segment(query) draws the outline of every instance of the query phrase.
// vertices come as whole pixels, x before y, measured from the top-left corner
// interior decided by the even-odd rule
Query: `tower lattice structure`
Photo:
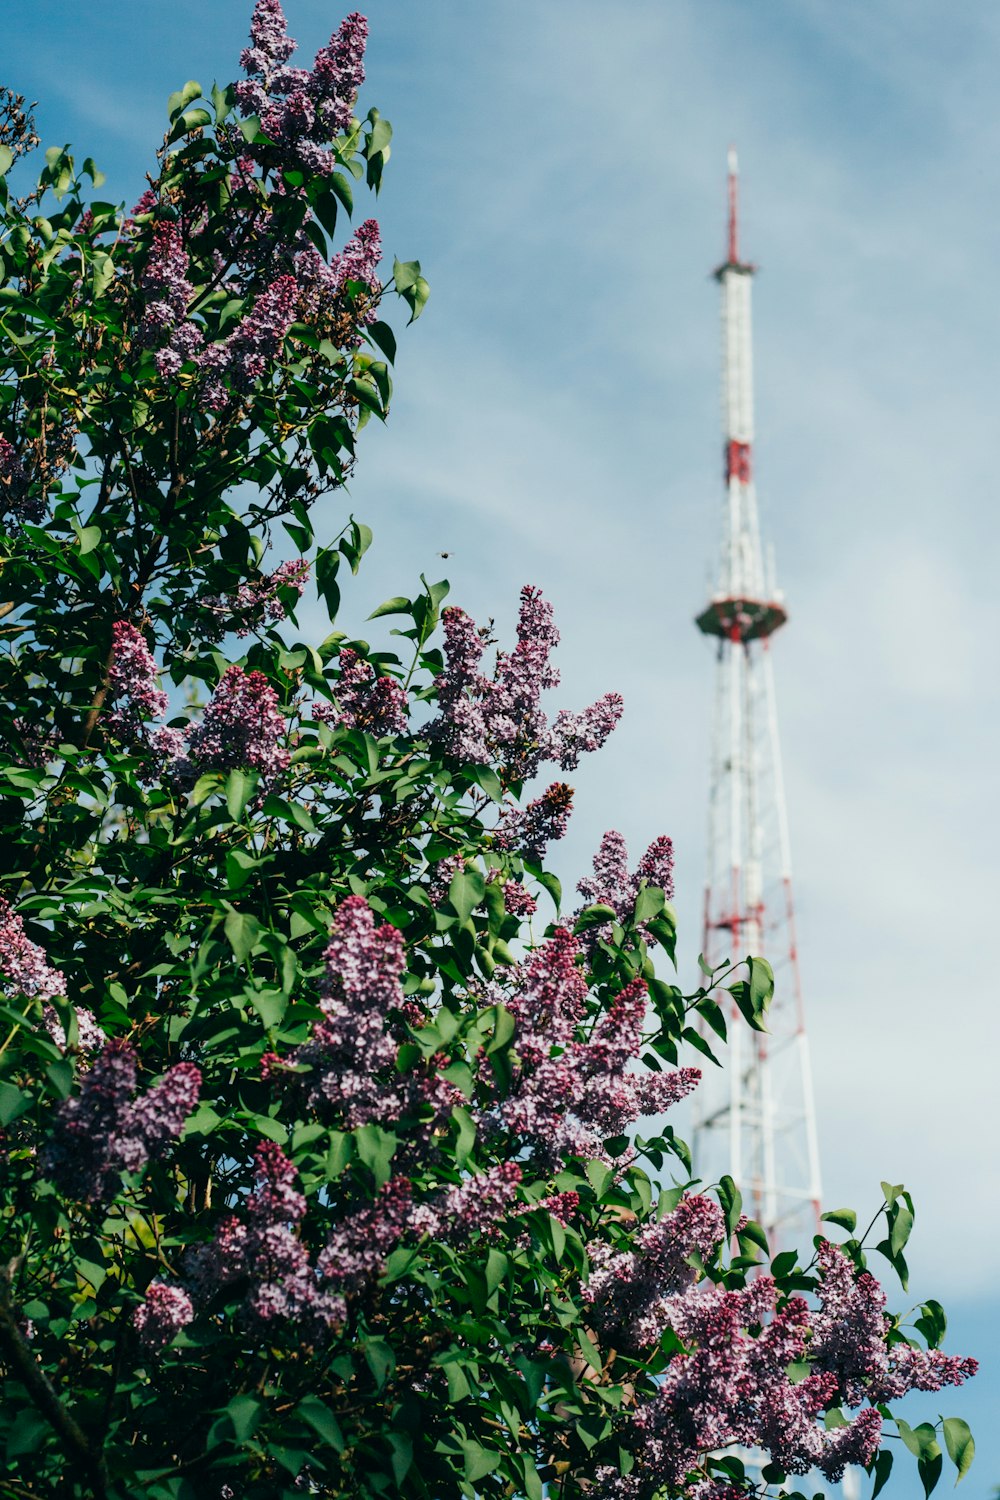
[[[712,967],[753,954],[767,958],[775,973],[775,990],[764,1033],[749,1031],[724,988],[716,995],[730,1019],[722,1071],[709,1067],[697,1093],[693,1137],[695,1175],[709,1182],[728,1172],[742,1193],[746,1210],[764,1226],[772,1245],[806,1243],[818,1227],[820,1178],[811,1074],[796,943],[790,852],[770,640],[788,618],[783,596],[775,585],[773,557],[765,565],[753,472],[754,416],[750,293],[755,267],[741,258],[738,240],[738,165],[733,151],[729,154],[727,255],[714,273],[721,290],[723,428],[725,489],[721,553],[715,589],[696,622],[701,632],[717,641],[703,942],[704,957]]]

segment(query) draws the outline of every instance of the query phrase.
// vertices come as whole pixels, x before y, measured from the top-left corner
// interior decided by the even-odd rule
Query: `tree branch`
[[[5,1296],[0,1299],[0,1350],[12,1372],[23,1384],[36,1408],[55,1431],[67,1456],[82,1466],[96,1500],[103,1500],[106,1495],[106,1468],[101,1454],[93,1449],[85,1433],[65,1406],[38,1361],[17,1321],[16,1315]]]

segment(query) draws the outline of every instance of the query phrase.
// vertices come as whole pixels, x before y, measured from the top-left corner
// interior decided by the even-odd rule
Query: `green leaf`
[[[488,1254],[485,1275],[488,1292],[491,1296],[502,1283],[511,1268],[511,1263],[507,1255],[498,1249],[492,1247]]]
[[[234,769],[228,772],[225,781],[225,792],[227,808],[234,822],[240,821],[248,803],[256,791],[259,783],[259,772]]]
[[[367,326],[365,331],[368,337],[385,355],[390,363],[395,363],[397,356],[397,346],[395,336],[390,326],[383,322],[378,321]]]
[[[468,921],[485,896],[486,886],[485,878],[478,870],[458,871],[452,878],[449,885],[448,900],[463,924]]]
[[[376,1189],[380,1190],[391,1177],[391,1163],[398,1144],[396,1135],[373,1124],[367,1124],[358,1128],[353,1132],[359,1158],[367,1166],[374,1176]]]
[[[91,293],[95,299],[100,298],[114,279],[115,265],[112,255],[105,251],[96,251],[93,255],[91,269]]]
[[[785,1278],[792,1272],[796,1264],[798,1255],[796,1250],[787,1250],[780,1253],[773,1258],[771,1265],[771,1274],[778,1280]]]
[[[767,1011],[774,993],[774,975],[770,964],[761,957],[748,957],[750,1001],[755,1014],[763,1016]]]
[[[927,1421],[912,1429],[908,1423],[900,1419],[895,1419],[902,1443],[919,1459],[929,1459],[941,1454],[937,1440],[935,1427]]]
[[[256,1429],[263,1411],[263,1403],[254,1396],[247,1394],[239,1394],[231,1399],[225,1408],[225,1412],[231,1423],[237,1443],[242,1445],[248,1441]]]
[[[946,1331],[947,1321],[943,1307],[936,1301],[931,1299],[921,1305],[921,1316],[915,1320],[915,1327],[924,1337],[929,1347],[936,1348],[940,1346]]]
[[[732,1177],[727,1174],[721,1178],[718,1191],[719,1199],[725,1215],[727,1230],[729,1235],[733,1234],[742,1211],[742,1196]]]
[[[368,140],[368,151],[370,155],[382,152],[392,139],[392,127],[388,120],[380,117],[374,121]]]
[[[945,1418],[943,1422],[943,1434],[948,1454],[957,1471],[956,1485],[962,1480],[972,1464],[975,1454],[975,1444],[970,1428],[964,1420],[959,1418]]]
[[[170,133],[171,142],[185,134],[212,124],[212,114],[203,107],[196,107],[184,111],[176,120]]]
[[[943,1455],[939,1449],[934,1455],[920,1458],[917,1465],[918,1473],[923,1485],[925,1497],[929,1497],[935,1488],[940,1479],[943,1466]]]
[[[7,1082],[0,1082],[0,1125],[5,1126],[10,1123],[31,1106],[31,1097],[23,1093],[13,1085]]]
[[[395,1369],[395,1357],[391,1346],[382,1339],[368,1339],[362,1344],[366,1361],[379,1389],[383,1386],[388,1376]]]
[[[419,261],[402,262],[395,258],[393,269],[395,288],[411,308],[411,323],[419,317],[430,295],[429,285],[421,275]]]
[[[341,173],[334,173],[329,181],[332,190],[349,215],[353,212],[353,189],[349,180]]]
[[[883,1181],[880,1185],[887,1206],[892,1207],[896,1200],[905,1190],[904,1184],[893,1185]]]
[[[452,1116],[458,1127],[455,1155],[456,1165],[460,1168],[464,1166],[472,1152],[475,1142],[477,1131],[477,1127],[475,1119],[469,1111],[461,1106],[457,1106],[452,1112]]]
[[[871,1500],[875,1500],[888,1481],[893,1467],[893,1451],[887,1447],[883,1447],[877,1454],[874,1461],[875,1484],[872,1493]]]
[[[583,909],[576,919],[574,926],[574,932],[579,932],[617,920],[617,914],[614,908],[604,903],[596,903]]]
[[[823,1213],[820,1217],[822,1221],[830,1222],[846,1229],[849,1233],[853,1233],[857,1224],[857,1215],[852,1209],[842,1208]]]
[[[503,787],[499,778],[490,766],[478,765],[468,768],[468,774],[471,780],[495,802],[500,803],[503,799]]]
[[[300,1400],[295,1410],[297,1415],[309,1425],[323,1441],[339,1453],[344,1451],[345,1444],[342,1432],[336,1417],[317,1396],[307,1396]]]
[[[186,107],[196,99],[202,96],[203,92],[201,84],[194,80],[189,80],[182,88],[169,96],[167,107],[169,119],[172,124]]]
[[[472,1438],[463,1438],[461,1442],[464,1466],[464,1478],[472,1484],[498,1470],[502,1455],[496,1451],[485,1447]]]
[[[396,596],[383,602],[366,618],[370,620],[390,615],[401,614],[408,615],[412,614],[413,605],[411,600],[402,596]]]
[[[770,1254],[770,1245],[765,1230],[756,1220],[749,1220],[739,1234],[740,1243],[747,1240],[766,1254]]]
[[[14,158],[12,151],[6,145],[0,144],[0,176],[5,176],[13,164]]]
[[[78,535],[79,550],[81,555],[85,555],[93,551],[100,542],[102,534],[100,527],[96,525],[81,529]]]
[[[238,963],[245,965],[250,954],[264,930],[260,922],[250,914],[232,910],[227,914],[224,925],[225,933]]]
[[[662,914],[665,906],[665,894],[659,887],[644,885],[636,897],[634,916],[634,920],[637,925],[644,923]]]
[[[557,914],[561,908],[562,889],[560,880],[552,873],[545,871],[540,871],[536,876],[539,886],[546,891],[553,901]]]
[[[902,1202],[895,1206],[894,1216],[889,1237],[891,1249],[893,1256],[898,1256],[908,1241],[913,1226],[914,1218],[913,1214]]]

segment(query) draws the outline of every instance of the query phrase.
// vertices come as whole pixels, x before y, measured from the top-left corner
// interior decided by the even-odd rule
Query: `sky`
[[[744,253],[761,267],[754,288],[758,494],[791,616],[774,649],[826,1204],[874,1210],[883,1177],[913,1191],[912,1296],[937,1296],[951,1312],[950,1348],[984,1359],[984,1373],[966,1390],[914,1403],[909,1419],[966,1414],[980,1442],[966,1500],[985,1500],[1000,1480],[1000,1434],[994,1433],[1000,1327],[996,1067],[999,1033],[990,948],[997,932],[998,542],[994,486],[1000,309],[992,273],[998,249],[1000,9],[987,3],[864,0],[371,0],[366,106],[377,103],[397,132],[377,212],[389,255],[420,259],[433,293],[422,320],[402,335],[389,425],[364,433],[350,503],[376,539],[344,610],[351,632],[382,597],[413,592],[420,572],[451,579],[453,599],[510,638],[520,585],[534,582],[553,600],[562,634],[560,705],[579,708],[611,688],[624,694],[627,715],[606,750],[580,768],[573,826],[553,863],[571,888],[607,827],[620,828],[638,855],[656,833],[670,832],[677,848],[681,980],[694,984],[704,860],[712,651],[691,623],[704,599],[721,523],[717,289],[709,274],[723,254],[726,146],[741,153]],[[36,99],[43,144],[70,142],[109,173],[105,195],[134,202],[164,125],[166,95],[188,78],[231,80],[249,20],[249,0],[81,6],[62,0],[6,0],[3,80]],[[341,17],[325,0],[285,0],[291,29],[310,58]],[[320,617],[301,611],[304,637],[323,632]]]

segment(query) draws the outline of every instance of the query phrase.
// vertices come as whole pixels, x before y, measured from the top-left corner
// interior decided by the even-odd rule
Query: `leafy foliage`
[[[395,336],[380,318],[379,227],[371,219],[331,251],[358,184],[380,188],[392,131],[376,110],[354,117],[366,28],[350,16],[308,70],[294,68],[278,0],[258,0],[239,85],[177,90],[150,187],[129,215],[96,196],[103,180],[93,163],[54,149],[23,197],[10,186],[34,140],[21,100],[10,98],[0,141],[0,634],[0,1121],[4,1130],[0,1212],[1,1493],[193,1500],[301,1495],[508,1496],[731,1494],[754,1484],[708,1429],[727,1392],[705,1365],[708,1315],[729,1317],[726,1356],[745,1373],[743,1429],[770,1447],[769,1484],[818,1461],[832,1475],[853,1457],[887,1477],[877,1442],[889,1392],[960,1381],[972,1365],[938,1354],[945,1314],[928,1301],[914,1324],[927,1349],[884,1314],[850,1210],[828,1215],[851,1239],[773,1258],[731,1179],[696,1193],[687,1149],[661,1115],[698,1082],[679,1050],[725,1032],[719,985],[752,1028],[764,1029],[774,976],[760,957],[714,975],[690,998],[655,974],[652,950],[674,951],[669,840],[656,840],[632,875],[611,835],[579,909],[567,912],[543,854],[570,814],[572,790],[560,781],[521,808],[525,784],[547,760],[568,771],[611,732],[621,707],[614,693],[550,723],[541,705],[557,633],[538,590],[524,590],[517,644],[483,672],[488,639],[436,581],[373,612],[396,621],[391,651],[337,629],[342,569],[356,574],[373,533],[353,516],[316,548],[312,514],[351,472],[359,431],[389,409]],[[878,1251],[904,1276],[913,1205],[904,1188],[885,1184]],[[319,645],[293,639],[294,607],[311,572],[332,628]],[[899,1424],[928,1490],[942,1468],[936,1429]],[[393,287],[416,319],[429,296],[418,262],[394,263]],[[950,1417],[941,1435],[961,1478],[974,1451],[965,1423]],[[798,1436],[769,1435],[780,1410],[795,1411]],[[266,572],[267,551],[290,543],[299,555]]]

